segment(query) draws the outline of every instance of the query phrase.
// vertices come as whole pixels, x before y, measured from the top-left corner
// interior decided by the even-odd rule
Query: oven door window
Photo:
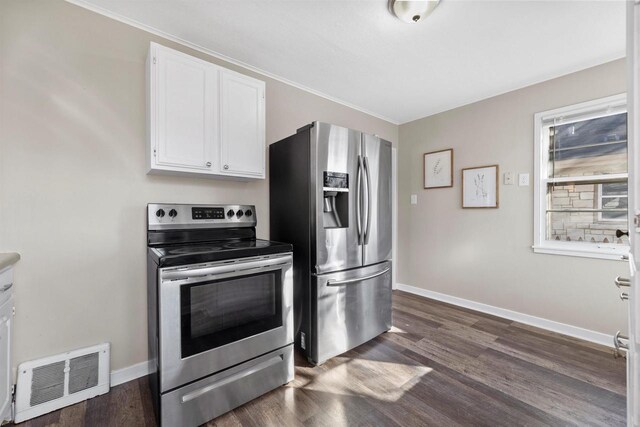
[[[183,358],[209,350],[282,326],[282,278],[280,269],[268,272],[229,278],[208,282],[181,286],[181,353]]]

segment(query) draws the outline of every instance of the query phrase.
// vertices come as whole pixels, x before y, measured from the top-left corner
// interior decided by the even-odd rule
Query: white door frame
[[[629,333],[627,363],[627,424],[631,427],[640,427],[640,293],[640,221],[640,119],[637,114],[640,110],[640,5],[637,0],[627,2],[627,52],[628,74],[628,114],[629,192],[629,234],[631,246],[630,251],[630,279],[631,285],[628,289],[629,297]]]

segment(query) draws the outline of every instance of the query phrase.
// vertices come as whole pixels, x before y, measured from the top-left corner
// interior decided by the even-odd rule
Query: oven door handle
[[[266,267],[275,267],[291,265],[291,258],[289,254],[285,257],[280,257],[248,262],[242,262],[225,264],[221,265],[202,268],[184,269],[172,271],[166,271],[162,272],[162,281],[182,280],[221,274],[235,272],[240,272],[259,269],[263,269]]]

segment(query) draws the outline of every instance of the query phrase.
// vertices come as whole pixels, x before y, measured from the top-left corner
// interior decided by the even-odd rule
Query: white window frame
[[[627,111],[627,102],[625,93],[563,107],[534,114],[534,239],[533,252],[538,253],[617,260],[622,260],[622,255],[628,254],[630,246],[612,243],[608,244],[601,243],[593,244],[582,242],[550,241],[546,239],[547,221],[547,185],[552,182],[562,182],[563,178],[548,179],[548,139],[544,140],[546,135],[543,130],[549,120],[558,119],[567,116],[583,115],[587,118],[590,113],[595,117],[602,117],[602,110],[609,109],[614,114],[618,114],[623,111]],[[603,176],[584,176],[579,178],[573,177],[566,179],[571,182],[586,181],[601,178]],[[612,180],[628,179],[628,173],[606,175]]]

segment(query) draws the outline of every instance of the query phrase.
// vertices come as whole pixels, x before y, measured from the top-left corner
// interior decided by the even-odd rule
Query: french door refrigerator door
[[[366,342],[391,328],[391,261],[347,271],[314,276],[312,291],[317,298],[316,317],[317,332],[313,338],[315,341],[310,347],[309,357],[313,363],[320,364],[331,358]]]
[[[363,134],[363,142],[362,153],[364,168],[363,181],[363,220],[364,242],[363,265],[370,265],[391,259],[392,253],[392,147],[390,142],[381,139],[373,135]]]
[[[312,248],[315,247],[315,272],[319,274],[329,272],[361,267],[362,261],[361,229],[362,225],[361,208],[358,204],[361,186],[357,185],[363,180],[363,172],[358,163],[361,147],[361,132],[325,123],[316,122],[312,128],[311,141],[311,180],[313,203],[312,210],[315,223],[312,227],[315,235],[312,239]],[[341,217],[340,225],[336,224],[333,215],[326,211],[337,210]],[[347,188],[336,188],[341,191],[331,191],[341,184],[346,184]],[[335,197],[337,201],[333,206],[330,197]]]

